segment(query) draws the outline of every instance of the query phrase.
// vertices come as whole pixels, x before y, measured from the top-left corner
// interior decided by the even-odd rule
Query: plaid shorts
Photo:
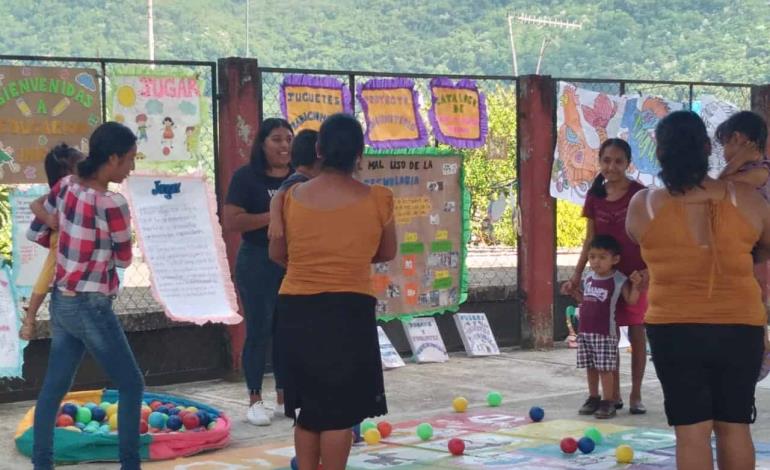
[[[579,333],[577,339],[578,346],[577,357],[577,368],[592,368],[601,371],[615,371],[618,367],[618,338],[602,334],[594,333]]]

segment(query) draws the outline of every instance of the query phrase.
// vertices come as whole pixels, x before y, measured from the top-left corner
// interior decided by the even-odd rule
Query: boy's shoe
[[[262,401],[257,401],[248,408],[247,415],[247,419],[251,424],[259,426],[267,426],[271,424],[271,420],[267,410]]]
[[[624,405],[624,403],[622,399],[615,401],[614,408],[617,410],[623,409]]]
[[[598,419],[607,419],[615,417],[617,412],[614,405],[614,401],[610,400],[602,400],[597,411],[595,412],[594,416]]]
[[[589,396],[588,398],[579,410],[579,415],[592,415],[598,411],[601,401],[601,397],[597,396]]]

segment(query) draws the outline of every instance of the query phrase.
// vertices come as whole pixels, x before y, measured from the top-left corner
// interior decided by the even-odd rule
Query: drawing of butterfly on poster
[[[655,150],[654,130],[660,120],[671,112],[685,108],[683,104],[652,96],[619,96],[585,90],[565,82],[560,82],[557,106],[557,140],[550,188],[552,196],[582,205],[586,194],[599,168],[599,147],[606,138],[617,137],[625,139],[632,148],[632,163],[629,169],[629,177],[646,185],[658,185],[658,167]]]
[[[138,158],[153,161],[167,161],[190,160],[198,149],[201,123],[202,93],[202,82],[193,74],[176,74],[160,75],[154,74],[145,74],[119,75],[111,77],[112,93],[112,119],[129,127],[137,135]]]

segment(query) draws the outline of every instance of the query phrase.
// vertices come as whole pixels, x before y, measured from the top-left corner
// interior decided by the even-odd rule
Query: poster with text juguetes
[[[377,314],[382,319],[405,318],[457,310],[466,297],[467,279],[465,272],[465,248],[469,232],[468,220],[469,196],[464,189],[462,158],[455,153],[432,148],[383,151],[368,150],[363,160],[359,178],[367,184],[378,184],[390,188],[394,194],[394,209],[398,246],[396,258],[390,262],[373,265],[372,279],[373,289],[378,299]]]
[[[46,154],[50,148],[62,142],[86,152],[88,148],[88,139],[94,128],[101,123],[101,96],[96,70],[83,68],[0,66],[0,184],[24,184],[43,183],[47,181],[43,163]]]
[[[201,124],[202,92],[203,85],[194,73],[182,73],[162,75],[148,73],[146,74],[114,75],[110,80],[112,93],[111,112],[112,119],[129,127],[137,135],[137,158],[152,161],[170,161],[191,160],[198,149]]]

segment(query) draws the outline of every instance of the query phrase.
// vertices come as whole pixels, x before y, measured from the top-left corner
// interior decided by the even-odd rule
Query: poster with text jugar
[[[465,299],[467,290],[465,270],[465,247],[468,233],[467,222],[468,196],[462,183],[462,158],[454,153],[432,148],[410,150],[368,151],[361,164],[360,179],[368,184],[378,184],[390,188],[394,194],[394,209],[398,246],[396,258],[390,262],[373,265],[372,280],[373,290],[378,298],[377,313],[379,318],[384,319],[455,311]]]
[[[96,70],[81,68],[0,66],[0,184],[27,184],[47,182],[43,163],[46,154],[50,148],[63,142],[87,153],[88,139],[93,130],[101,123],[101,97]]]

